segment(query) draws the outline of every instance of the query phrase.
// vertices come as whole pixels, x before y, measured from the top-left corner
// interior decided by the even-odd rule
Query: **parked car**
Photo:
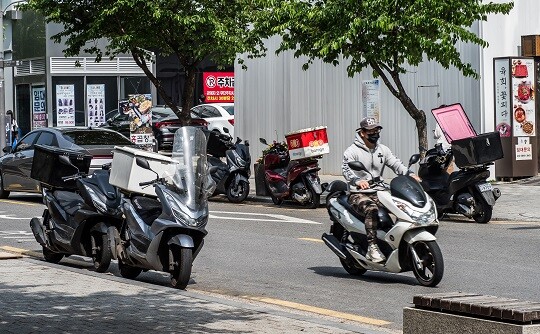
[[[38,144],[62,148],[77,150],[81,150],[93,156],[90,166],[90,172],[100,168],[104,164],[112,161],[112,152],[115,146],[135,146],[128,138],[115,131],[107,129],[79,127],[66,127],[64,128],[42,128],[31,131],[22,138],[18,142],[14,149],[8,146],[3,149],[5,155],[0,158],[0,198],[7,198],[11,191],[40,192],[39,186],[38,182],[30,178],[31,169],[34,153],[34,146]]]
[[[214,103],[210,104],[203,104],[196,106],[191,109],[193,116],[206,120],[208,123],[208,129],[212,131],[217,131],[221,134],[225,134],[222,128],[227,128],[230,134],[234,139],[234,103]]]
[[[181,126],[180,121],[169,106],[154,106],[152,109],[152,130],[158,146],[157,150],[167,150],[172,148],[174,134]],[[116,109],[107,113],[112,118],[107,118],[107,123],[102,126],[104,128],[108,128],[119,132],[129,138],[130,132],[130,123],[129,116],[118,112]],[[189,125],[199,126],[207,128],[208,122],[193,115]]]

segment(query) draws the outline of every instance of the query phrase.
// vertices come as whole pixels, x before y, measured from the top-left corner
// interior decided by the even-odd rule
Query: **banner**
[[[534,68],[534,59],[518,59],[512,59],[512,89],[513,103],[512,103],[514,111],[513,134],[514,137],[523,136],[536,136],[536,114],[534,90],[535,83],[534,80],[535,75]]]
[[[373,80],[368,80],[362,81],[362,98],[363,108],[362,117],[370,117],[374,118],[378,121],[380,121],[380,110],[381,106],[380,95],[380,79],[375,79]]]
[[[98,127],[103,124],[105,124],[105,109],[104,111],[105,103],[105,84],[87,84],[87,99],[86,97],[87,104],[87,122],[88,126],[93,127]]]
[[[129,115],[130,121],[130,140],[134,143],[141,146],[141,148],[151,151],[153,149],[154,139],[152,128],[152,101],[151,94],[138,94],[136,95],[130,95],[129,100],[120,101],[119,106],[119,110],[125,114]]]
[[[34,129],[48,126],[47,125],[47,119],[45,97],[45,87],[32,87],[32,104],[33,124],[32,128]]]
[[[74,85],[56,85],[56,99],[57,121],[57,127],[75,126],[74,91]]]
[[[510,137],[512,133],[511,126],[510,110],[512,101],[509,91],[510,84],[509,77],[510,70],[508,59],[496,59],[494,62],[495,97],[495,118],[496,130],[500,132],[500,137]]]
[[[203,91],[205,98],[204,103],[232,102],[234,102],[234,72],[203,72]]]

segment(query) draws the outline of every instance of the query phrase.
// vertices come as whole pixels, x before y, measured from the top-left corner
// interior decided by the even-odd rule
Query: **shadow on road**
[[[413,277],[409,277],[402,274],[387,273],[385,272],[367,271],[363,276],[355,276],[348,274],[345,270],[340,267],[335,267],[323,266],[321,267],[312,267],[308,268],[317,274],[323,276],[347,279],[359,280],[363,281],[376,283],[383,284],[403,284],[418,285],[417,280]]]

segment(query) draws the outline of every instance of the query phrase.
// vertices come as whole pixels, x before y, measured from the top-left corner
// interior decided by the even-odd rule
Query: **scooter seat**
[[[71,191],[67,191],[57,190],[53,194],[59,204],[69,215],[74,216],[76,212],[82,208],[84,201],[80,195],[76,193]]]
[[[158,200],[151,198],[140,196],[135,196],[132,200],[133,205],[135,209],[141,218],[146,224],[150,226],[156,220],[162,212],[162,208],[161,204]]]

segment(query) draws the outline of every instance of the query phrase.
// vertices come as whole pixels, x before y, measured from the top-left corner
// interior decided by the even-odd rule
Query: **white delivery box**
[[[171,176],[174,172],[176,162],[169,157],[159,154],[129,147],[115,147],[113,153],[113,157],[109,181],[110,184],[115,186],[126,192],[133,193],[138,193],[153,196],[157,196],[153,185],[141,187],[139,183],[153,180],[157,177],[155,173],[141,167],[136,164],[136,157],[144,157],[149,163],[151,169],[157,173],[159,177],[163,177],[167,171]]]

